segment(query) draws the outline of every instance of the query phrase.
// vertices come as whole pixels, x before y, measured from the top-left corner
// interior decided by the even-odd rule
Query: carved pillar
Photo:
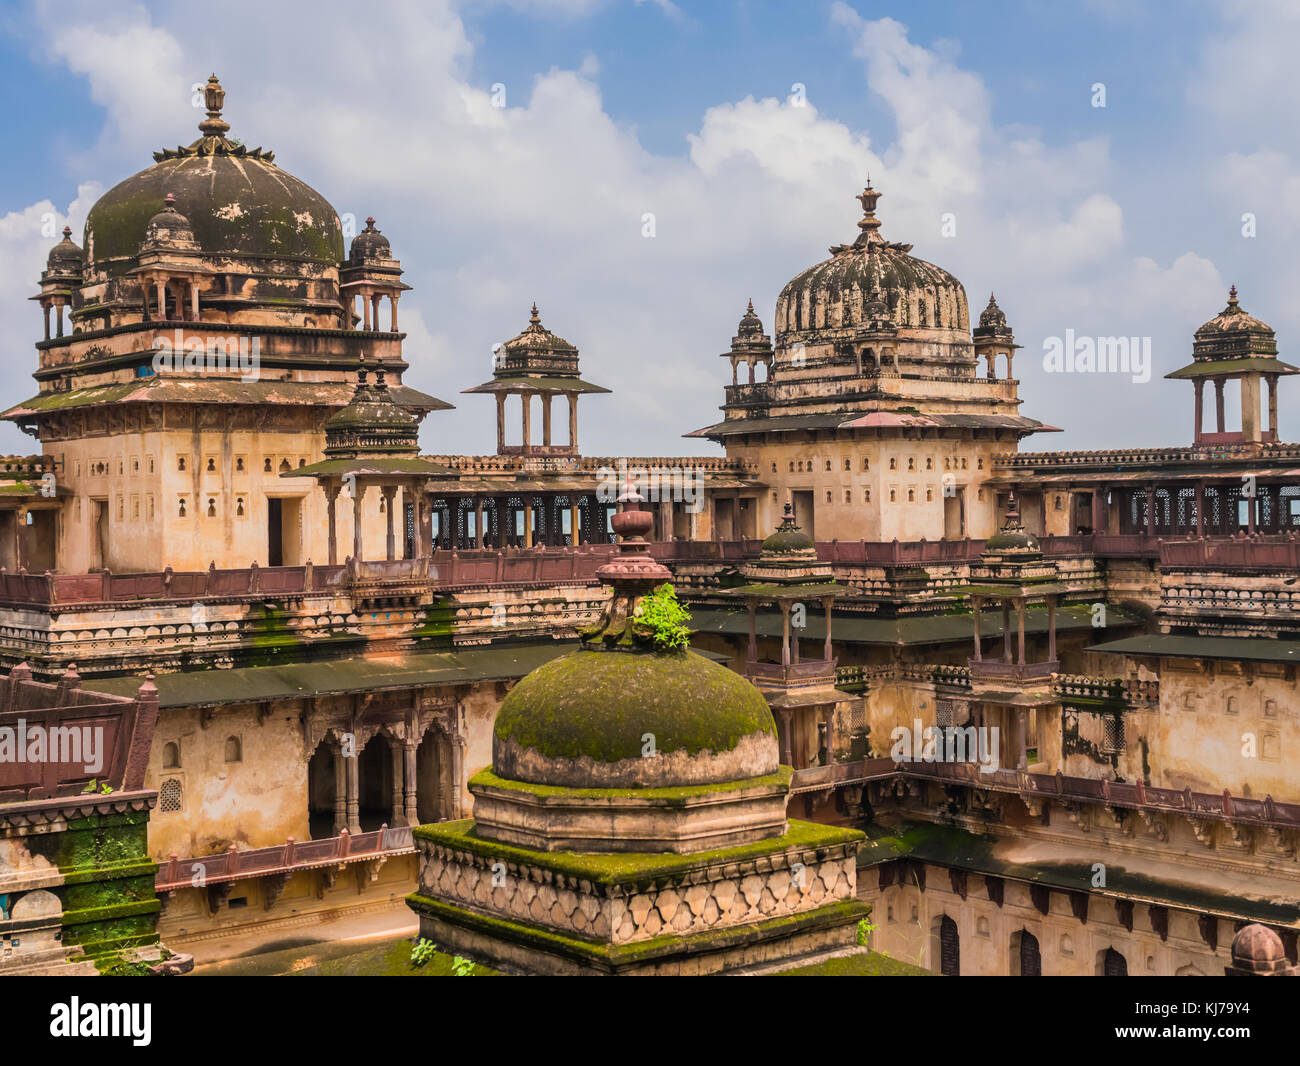
[[[365,489],[359,481],[354,484],[353,493],[354,528],[353,547],[353,557],[359,564],[362,559],[362,505]]]
[[[1221,378],[1214,378],[1216,409],[1216,422],[1217,432],[1221,434],[1225,431],[1224,395],[1225,379]]]
[[[159,279],[155,283],[156,297],[159,313],[159,320],[167,320],[166,299],[166,292],[164,280]]]
[[[394,501],[398,486],[381,486],[381,493],[385,501],[386,521],[386,559],[392,561],[396,559],[396,548],[394,518]]]
[[[673,529],[673,512],[671,499],[661,499],[659,503],[659,539],[668,542],[674,540]]]
[[[1018,635],[1018,662],[1021,666],[1025,665],[1026,659],[1025,636],[1025,600],[1019,599],[1016,606]]]
[[[451,747],[452,751],[452,777],[451,818],[456,819],[462,817],[462,796],[464,773],[464,757],[465,741],[458,733],[452,739]]]
[[[190,293],[190,316],[192,320],[196,322],[200,320],[199,303],[199,285],[197,280],[192,280],[189,285]]]
[[[787,668],[791,665],[790,643],[791,628],[790,623],[790,604],[781,601],[779,605],[782,615],[783,628],[782,639],[782,666]]]
[[[1027,712],[1026,708],[1016,708],[1016,718],[1017,760],[1017,769],[1022,770],[1026,769],[1027,763],[1026,722]]]
[[[977,598],[972,598],[972,615],[974,634],[974,653],[973,657],[975,661],[981,661],[980,613],[982,605],[982,601]]]
[[[530,453],[531,449],[531,394],[524,391],[521,395],[522,403],[522,446],[524,455]]]
[[[1194,378],[1195,404],[1194,431],[1194,442],[1199,443],[1202,435],[1203,415],[1203,378]]]
[[[334,482],[330,482],[325,484],[325,491],[327,503],[328,543],[328,564],[337,565],[337,528],[336,501],[340,491],[340,485]]]
[[[576,453],[577,449],[577,417],[576,412],[577,398],[577,394],[572,392],[567,394],[568,406],[569,430],[569,445]]]
[[[793,766],[792,747],[792,710],[782,707],[780,714],[782,729],[782,764]]]
[[[502,392],[496,392],[497,414],[497,454],[503,454],[505,446],[505,409],[506,393]]]
[[[1012,663],[1012,657],[1010,614],[1010,602],[1005,599],[1002,603],[1002,623],[1004,635],[1003,661],[1007,663]]]
[[[341,748],[336,746],[332,751],[335,782],[333,799],[334,815],[333,834],[338,836],[347,825],[347,774],[344,757]]]
[[[577,546],[581,543],[580,532],[580,509],[576,504],[569,507],[571,520],[571,545]]]
[[[826,754],[826,766],[834,764],[835,735],[834,720],[835,704],[831,704],[827,710],[824,719]]]
[[[355,834],[361,832],[359,820],[359,751],[351,756],[344,759],[345,766],[347,827],[350,833]]]
[[[525,497],[524,510],[524,547],[531,548],[534,543],[534,519],[533,496]]]
[[[391,319],[391,332],[395,333],[399,332],[398,327],[397,305],[399,296],[398,292],[392,292],[389,297],[390,301]]]
[[[475,532],[476,544],[479,549],[485,548],[484,525],[485,514],[484,505],[484,500],[482,496],[474,496]]]
[[[50,315],[51,305],[47,302],[43,302],[42,307],[44,318],[44,339],[48,341],[51,337],[50,328]],[[148,322],[147,303],[147,299],[146,304],[144,318]]]
[[[359,294],[361,298],[363,314],[363,330],[369,332],[372,328],[371,305],[370,295],[364,288]]]
[[[417,485],[413,495],[413,523],[414,557],[418,559],[424,556],[425,552],[424,523],[424,513],[425,507],[423,490]]]
[[[405,817],[404,794],[404,770],[403,747],[396,741],[390,738],[392,784],[390,826],[400,826],[406,824]]]
[[[1278,429],[1278,416],[1277,393],[1278,375],[1271,374],[1266,376],[1268,396],[1268,428],[1275,441],[1277,439]]]
[[[417,778],[417,746],[414,741],[407,740],[403,746],[404,776],[404,810],[405,824],[413,826],[418,824]]]
[[[549,448],[551,444],[551,415],[552,393],[541,393],[542,399],[543,433],[543,446]]]

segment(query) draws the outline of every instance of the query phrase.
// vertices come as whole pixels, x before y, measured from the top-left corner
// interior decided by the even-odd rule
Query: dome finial
[[[535,301],[533,301],[531,309],[530,324],[534,326],[540,326],[540,321],[538,307]]]
[[[1230,287],[1228,303],[1230,307],[1234,307],[1238,306],[1238,295],[1235,283]]]
[[[62,232],[64,239],[70,239],[72,231],[70,226],[65,225],[65,226]]]
[[[205,136],[222,137],[230,128],[230,124],[221,118],[225,92],[214,72],[208,80],[204,90],[205,104],[207,108],[207,117],[199,125],[199,129]]]
[[[858,223],[859,228],[862,232],[857,243],[871,245],[883,242],[878,233],[881,224],[875,215],[875,209],[879,199],[882,194],[873,189],[868,175],[867,185],[861,193],[856,196],[863,208],[864,216]]]

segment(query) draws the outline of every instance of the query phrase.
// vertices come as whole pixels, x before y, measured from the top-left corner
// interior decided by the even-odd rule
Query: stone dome
[[[494,728],[493,763],[496,774],[517,781],[582,788],[658,788],[731,782],[775,773],[779,766],[774,719],[762,694],[744,677],[692,651],[674,652],[585,648],[560,657],[534,670],[517,684],[502,703]],[[647,759],[644,754],[647,734],[653,735],[655,756]]]
[[[366,228],[356,235],[351,243],[349,253],[349,262],[358,263],[368,259],[380,259],[387,260],[392,258],[390,242],[375,226],[375,219],[369,216],[366,220]]]
[[[493,767],[500,777],[535,784],[576,788],[666,788],[742,781],[775,773],[779,767],[775,722],[762,693],[744,677],[690,650],[659,650],[641,617],[643,595],[670,579],[671,573],[649,555],[642,535],[654,524],[650,511],[622,510],[611,521],[620,539],[620,554],[597,573],[614,591],[600,623],[581,634],[585,647],[547,663],[525,676],[501,703],[493,732]],[[653,738],[653,758],[645,754],[649,736]]]
[[[815,553],[815,542],[796,524],[792,504],[786,503],[783,518],[777,529],[762,542],[761,551],[763,555],[787,555]]]
[[[169,193],[165,198],[163,209],[153,216],[146,225],[143,239],[141,249],[171,249],[190,250],[199,248],[190,221],[175,208],[175,196]]]
[[[1231,946],[1231,955],[1234,967],[1239,970],[1254,974],[1267,974],[1287,970],[1289,965],[1281,938],[1272,930],[1263,925],[1252,923],[1239,930],[1234,937]]]
[[[1236,357],[1277,354],[1274,331],[1272,327],[1244,311],[1239,305],[1237,291],[1234,284],[1230,289],[1228,302],[1224,310],[1195,330],[1193,349],[1195,358],[1202,361]]]
[[[47,270],[54,273],[75,273],[80,272],[83,261],[82,249],[71,240],[71,228],[65,226],[62,240],[52,248],[47,258]]]
[[[413,455],[419,452],[418,433],[419,423],[415,417],[395,403],[385,381],[385,370],[382,364],[377,367],[373,384],[367,382],[368,371],[363,363],[357,374],[357,382],[351,401],[328,418],[324,426],[326,441],[324,453],[329,458],[354,458],[364,455],[375,457]]]
[[[225,136],[229,126],[219,115],[224,93],[214,75],[207,86],[208,118],[200,124],[201,137],[189,146],[156,152],[154,165],[120,182],[98,200],[87,216],[83,241],[87,264],[113,276],[124,273],[132,266],[163,198],[170,193],[184,206],[195,238],[207,256],[256,256],[339,265],[344,255],[341,224],[335,209],[315,190],[274,164],[273,153],[248,149]]]
[[[997,305],[995,297],[991,292],[988,304],[979,316],[978,324],[972,334],[977,339],[1011,339],[1013,335],[1008,325],[1005,312]]]
[[[887,305],[886,320],[896,327],[927,328],[969,335],[969,312],[965,290],[959,280],[938,266],[909,255],[911,245],[886,242],[880,234],[874,206],[881,195],[869,185],[858,197],[864,209],[859,235],[852,244],[832,246],[830,258],[800,273],[785,286],[777,300],[776,319],[779,346],[801,339],[800,334],[826,330],[854,330],[873,326],[882,308],[872,306],[874,294]]]

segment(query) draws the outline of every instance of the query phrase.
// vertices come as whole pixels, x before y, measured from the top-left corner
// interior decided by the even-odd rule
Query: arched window
[[[1101,955],[1100,962],[1100,976],[1128,976],[1127,960],[1124,956],[1112,947],[1108,947]]]
[[[240,738],[236,736],[229,736],[225,743],[225,760],[227,763],[242,762],[242,744]]]
[[[959,931],[956,923],[949,915],[943,915],[939,923],[938,935],[939,943],[939,965],[940,973],[945,976],[960,976],[960,950]]]
[[[163,748],[163,769],[176,769],[181,767],[179,745],[175,742],[167,742]]]
[[[178,471],[185,471],[186,467],[185,457],[179,455],[178,460]]]
[[[1012,959],[1013,975],[1035,977],[1042,977],[1041,955],[1037,938],[1026,930],[1021,930],[1012,936]]]

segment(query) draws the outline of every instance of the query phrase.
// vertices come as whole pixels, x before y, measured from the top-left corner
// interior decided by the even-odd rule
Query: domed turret
[[[1227,305],[1221,312],[1198,328],[1194,334],[1193,352],[1195,360],[1204,361],[1277,355],[1275,333],[1272,327],[1244,311],[1239,304],[1237,291],[1234,284],[1230,289]]]
[[[71,240],[71,227],[64,227],[62,240],[52,248],[47,258],[46,276],[51,277],[55,275],[80,279],[83,263],[83,250]]]
[[[1257,923],[1251,923],[1241,928],[1235,935],[1231,944],[1231,965],[1224,968],[1227,976],[1285,976],[1295,974],[1295,969],[1288,961],[1282,940],[1274,930]]]
[[[200,252],[200,248],[189,220],[175,208],[176,198],[169,192],[164,199],[163,209],[153,216],[146,225],[141,252],[156,251]]]
[[[366,228],[354,237],[349,250],[349,264],[358,265],[368,260],[392,260],[392,253],[389,240],[375,226],[375,219],[369,216],[366,220]]]
[[[832,257],[800,273],[784,287],[777,301],[776,323],[778,347],[817,340],[822,331],[854,331],[886,316],[895,326],[944,332],[944,338],[957,343],[968,341],[969,317],[965,289],[953,275],[933,264],[909,255],[912,245],[888,242],[882,237],[875,209],[881,194],[869,185],[858,197],[865,213],[859,223],[860,235],[850,244],[831,247]]]
[[[786,503],[782,520],[774,532],[763,541],[761,551],[763,555],[804,556],[815,559],[816,555],[815,543],[801,528],[796,522],[792,504]]]
[[[419,454],[418,420],[394,402],[386,384],[386,374],[382,363],[376,368],[374,384],[367,383],[368,372],[363,362],[357,374],[357,382],[351,402],[333,414],[325,423],[326,446],[323,453],[329,458],[387,457]]]

